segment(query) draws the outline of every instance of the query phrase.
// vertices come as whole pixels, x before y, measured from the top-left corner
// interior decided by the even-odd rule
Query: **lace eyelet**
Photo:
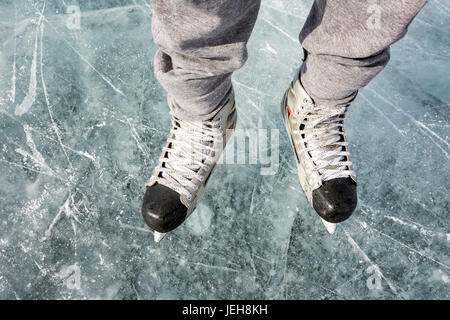
[[[192,196],[190,195],[186,197],[188,198],[187,199],[190,201],[192,200]]]

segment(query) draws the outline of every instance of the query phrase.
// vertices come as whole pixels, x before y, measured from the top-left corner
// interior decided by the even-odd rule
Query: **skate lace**
[[[337,178],[344,178],[355,174],[351,169],[352,163],[349,159],[348,144],[344,138],[344,134],[343,123],[348,106],[340,107],[332,109],[314,105],[315,104],[311,103],[307,107],[313,111],[309,113],[304,117],[294,117],[294,122],[299,129],[292,131],[296,137],[296,143],[305,145],[303,152],[308,154],[321,177],[322,181],[325,181]]]
[[[159,170],[156,181],[186,196],[189,201],[192,200],[193,194],[188,188],[196,192],[200,186],[205,180],[207,175],[210,171],[212,166],[216,161],[216,156],[220,149],[223,140],[222,127],[220,123],[221,119],[210,121],[188,121],[180,120],[174,117],[172,121],[172,127],[168,141],[168,147],[163,148],[164,153],[160,160]]]

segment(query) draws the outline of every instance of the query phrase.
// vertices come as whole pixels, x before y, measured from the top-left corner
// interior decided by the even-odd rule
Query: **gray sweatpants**
[[[243,66],[247,58],[246,45],[255,23],[261,0],[151,0],[153,9],[152,32],[159,49],[155,57],[155,75],[168,93],[168,101],[173,113],[181,119],[210,119],[222,104],[227,100],[230,93],[232,72]],[[308,54],[306,61],[302,64],[300,73],[301,81],[306,90],[317,103],[332,106],[347,103],[353,99],[359,89],[366,85],[385,67],[389,60],[389,47],[404,36],[411,21],[428,0],[315,0],[305,24],[299,35],[300,42]]]

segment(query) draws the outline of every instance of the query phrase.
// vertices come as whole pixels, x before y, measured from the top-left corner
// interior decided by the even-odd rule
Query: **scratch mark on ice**
[[[50,102],[48,93],[44,77],[43,70],[43,42],[44,28],[45,26],[42,22],[40,29],[40,66],[41,80],[42,84],[47,108],[52,124],[52,126],[54,130],[58,140],[60,146],[70,167],[73,169],[72,163],[71,162],[64,147],[63,146],[61,136],[58,128],[54,120],[53,114],[50,106]]]
[[[134,226],[124,223],[123,223],[119,221],[119,226],[123,228],[137,231],[147,233],[152,233],[152,231],[148,229],[143,228]]]
[[[273,261],[271,261],[260,256],[255,254],[252,254],[254,257],[271,265],[273,265]]]
[[[371,264],[375,269],[378,274],[385,280],[389,287],[393,292],[393,293],[397,295],[397,291],[396,289],[391,283],[383,274],[380,269],[378,265],[376,265],[360,247],[345,229],[344,228],[344,232],[347,237],[348,242],[350,243],[355,250],[357,252],[363,257],[364,261],[365,261]]]
[[[17,48],[17,44],[16,25],[16,5],[14,1],[14,18],[15,16],[14,23],[14,50],[13,54],[12,79],[12,84],[10,101],[14,103],[15,102],[16,90],[16,64]]]
[[[254,210],[254,199],[256,188],[256,184],[255,184],[252,191],[251,199],[250,204],[249,213],[252,214]]]
[[[45,237],[42,239],[44,240],[48,239],[51,235],[52,230],[56,224],[60,221],[64,213],[68,216],[70,215],[70,210],[69,206],[71,199],[71,198],[69,195],[63,205],[59,208],[58,212],[54,218],[52,222],[48,228],[45,233]]]
[[[17,300],[21,300],[17,293],[16,292],[13,287],[5,276],[1,275],[0,278],[1,281],[3,279],[10,288],[14,295],[16,299]]]
[[[298,40],[290,35],[285,31],[278,26],[275,25],[270,21],[264,18],[261,19],[271,26],[282,34],[286,36],[289,39],[297,44],[298,42]]]
[[[443,139],[432,130],[419,121],[399,107],[383,96],[372,89],[367,90],[385,102],[390,105],[396,110],[409,119],[417,126],[422,133],[430,139],[432,143],[442,151],[449,160],[450,157],[448,152],[437,142],[432,138],[434,137],[445,144],[447,147],[447,149],[450,148],[450,144]]]
[[[26,136],[27,144],[28,146],[31,150],[32,154],[29,153],[18,147],[15,151],[20,154],[25,158],[29,157],[32,160],[43,169],[44,169],[50,174],[48,175],[57,176],[53,170],[48,166],[44,158],[37,148],[31,134],[31,128],[26,124],[24,124],[24,129]]]
[[[195,265],[204,267],[213,269],[217,269],[232,272],[238,272],[240,271],[232,268],[221,266],[208,265],[203,263],[197,262],[196,261]]]
[[[392,126],[400,135],[404,137],[405,135],[404,131],[399,129],[382,111],[378,108],[362,93],[361,92],[361,96],[368,104],[368,106],[372,108],[376,111]]]
[[[383,216],[386,218],[393,221],[405,226],[407,226],[417,231],[426,236],[432,236],[443,237],[447,239],[448,242],[450,239],[450,235],[448,232],[447,234],[435,232],[432,231],[427,229],[421,225],[417,223],[410,223],[393,216]]]
[[[29,83],[28,92],[20,105],[16,107],[15,111],[15,115],[19,116],[29,111],[29,110],[34,103],[36,98],[37,82],[37,63],[38,41],[39,30],[42,20],[42,14],[38,23],[36,32],[34,50],[33,57],[30,70],[30,79]]]
[[[241,86],[251,91],[253,91],[261,95],[267,96],[271,97],[271,95],[267,93],[257,89],[253,88],[242,83],[236,80],[233,80],[233,83],[239,86]]]
[[[110,79],[109,79],[94,67],[83,55],[72,46],[68,40],[63,37],[61,37],[64,42],[79,56],[81,60],[85,63],[111,87],[114,91],[123,96],[126,97],[126,95],[112,83]],[[46,22],[50,25],[57,34],[61,35],[51,24],[48,20],[44,18]]]
[[[393,241],[401,246],[406,248],[411,251],[429,260],[434,262],[434,263],[438,264],[446,269],[450,270],[450,266],[447,265],[441,262],[436,260],[429,256],[415,249],[396,239],[388,235],[377,229],[372,226],[369,226],[371,229]]]
[[[78,51],[74,48],[66,38],[61,35],[61,34],[50,22],[43,14],[43,13],[38,10],[40,14],[40,19],[44,19],[48,24],[57,34],[61,36],[61,38],[66,44],[69,47],[79,56],[81,60],[85,63],[107,83],[114,91],[123,96],[126,97],[126,96],[122,91],[112,84],[111,80],[110,80],[100,72]]]
[[[427,131],[432,135],[435,137],[447,146],[447,148],[450,148],[450,144],[441,137],[438,135],[432,130],[424,124],[421,122],[417,120],[415,120],[416,125],[417,125]]]
[[[6,163],[6,164],[24,169],[41,174],[56,178],[61,181],[64,182],[65,182],[65,180],[57,176],[44,172],[42,172],[26,166],[12,162],[2,159],[0,159],[0,162]]]
[[[96,165],[98,161],[97,157],[96,157],[85,151],[82,151],[76,150],[64,144],[61,144],[64,148],[88,159],[92,161],[93,161]],[[54,142],[60,142],[38,130],[31,127],[29,129],[44,137]]]
[[[260,50],[262,51],[266,51],[276,56],[279,53],[276,50],[271,47],[267,41],[265,42],[266,46],[265,48],[261,48]]]
[[[141,143],[141,140],[139,135],[135,127],[133,126],[129,120],[128,118],[127,121],[127,122],[130,128],[132,136],[136,143],[138,148],[140,149],[143,154],[147,154],[149,153],[145,150],[143,149],[147,149],[146,146]]]
[[[267,8],[281,13],[286,15],[294,17],[300,19],[305,19],[306,17],[307,16],[302,16],[294,14],[294,13],[283,10],[280,9],[263,3],[262,6]]]

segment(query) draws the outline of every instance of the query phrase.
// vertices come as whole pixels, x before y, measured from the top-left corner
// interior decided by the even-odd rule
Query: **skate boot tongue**
[[[207,140],[203,134],[199,134],[198,131],[192,128],[187,128],[187,130],[175,130],[174,138],[177,142],[183,145],[183,151],[175,153],[169,153],[167,157],[173,164],[173,168],[179,170],[188,169],[193,172],[197,173],[201,168],[201,163],[205,164],[206,160],[205,155],[207,154],[206,150],[202,152],[198,152],[197,147],[201,145],[207,147],[211,147],[214,141],[210,140]],[[204,127],[203,123],[197,123],[198,127]],[[183,123],[179,122],[181,127]]]
[[[333,108],[333,109],[317,106],[314,111],[309,115],[304,127],[306,146],[313,161],[323,181],[338,178],[348,177],[351,173],[347,165],[345,156],[346,152],[345,148],[346,144],[342,131],[344,116],[346,111],[346,107]]]
[[[192,200],[194,194],[206,178],[206,174],[210,171],[210,167],[215,161],[215,155],[218,154],[218,148],[221,147],[220,140],[222,139],[222,135],[218,121],[213,120],[203,121],[185,121],[173,117],[173,126],[169,140],[169,145],[163,149],[166,153],[162,159],[163,163],[160,179],[157,181],[174,190],[186,198],[188,202]]]

